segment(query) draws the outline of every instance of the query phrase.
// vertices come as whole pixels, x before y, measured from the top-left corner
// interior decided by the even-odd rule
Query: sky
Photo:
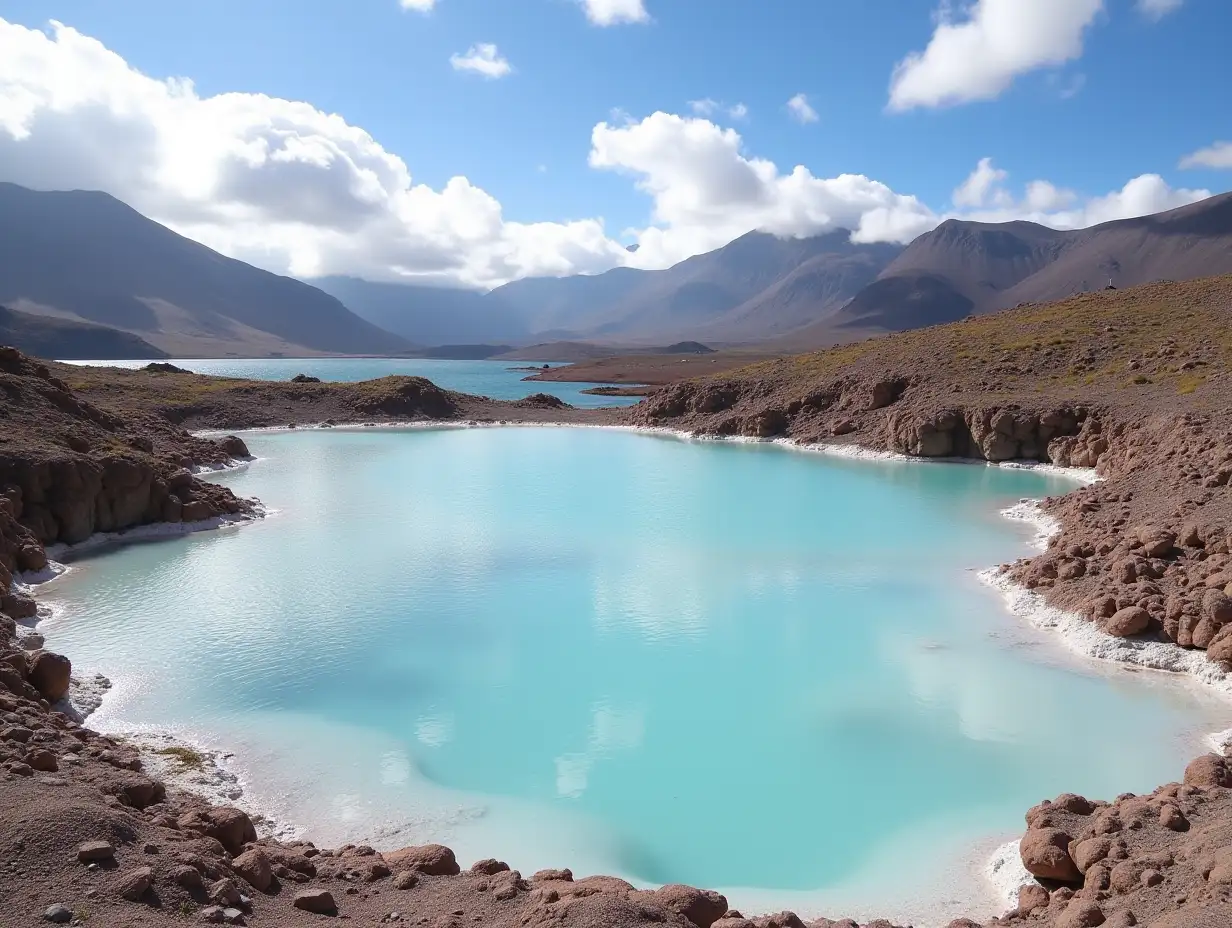
[[[620,265],[663,268],[756,229],[798,238],[846,227],[857,241],[909,241],[949,217],[1001,221],[1024,218],[1068,229],[1172,208],[1232,188],[1231,4],[1224,0],[347,0],[215,0],[192,3],[158,0],[0,0],[0,179],[40,189],[102,189],[191,238],[258,266],[303,277],[341,272],[376,279],[489,288],[518,277],[595,273]]]

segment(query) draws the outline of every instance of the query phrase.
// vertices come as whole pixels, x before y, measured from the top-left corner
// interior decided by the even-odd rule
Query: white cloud
[[[489,285],[520,276],[601,271],[621,262],[627,252],[606,236],[600,219],[557,223],[518,223],[504,219],[500,202],[461,176],[436,189],[414,182],[406,164],[361,129],[309,105],[246,92],[201,97],[188,80],[159,80],[143,75],[97,41],[56,23],[49,35],[0,20],[0,178],[39,189],[100,189],[119,197],[143,213],[225,253],[280,272],[301,275],[349,273],[385,279],[411,274],[423,279]]]
[[[1137,7],[1142,14],[1152,19],[1158,20],[1180,8],[1185,0],[1138,0]]]
[[[1180,162],[1180,167],[1184,169],[1199,168],[1232,169],[1232,141],[1217,141],[1212,145],[1194,152],[1184,157]]]
[[[455,70],[478,73],[489,79],[499,79],[512,73],[513,69],[508,60],[500,54],[496,45],[491,43],[479,43],[471,46],[464,55],[455,54],[450,57],[450,63]]]
[[[741,103],[730,105],[708,98],[689,101],[690,108],[695,115],[708,118],[714,115],[722,113],[735,120],[742,120],[748,117],[749,109],[745,104]]]
[[[988,222],[1028,220],[1059,229],[1076,229],[1114,220],[1137,217],[1171,209],[1209,197],[1210,191],[1203,189],[1172,188],[1159,174],[1144,174],[1130,180],[1120,189],[1098,197],[1084,198],[1074,191],[1058,187],[1045,180],[1034,180],[1028,183],[1021,198],[1016,198],[1004,185],[1009,176],[1007,172],[996,168],[990,158],[984,158],[964,183],[954,192],[952,217]]]
[[[996,98],[1011,85],[1016,77],[1040,68],[1059,66],[1082,55],[1084,33],[1103,9],[1103,0],[976,0],[960,22],[955,20],[947,3],[939,11],[937,27],[924,51],[912,53],[897,65],[891,81],[889,108],[899,111],[920,107],[935,107]]]
[[[400,0],[400,5],[402,9],[424,13],[429,12],[435,7],[436,0]]]
[[[642,0],[575,0],[582,5],[589,21],[598,26],[609,26],[625,23],[644,23],[649,21],[649,15]]]
[[[590,165],[635,176],[637,187],[653,199],[653,225],[635,232],[639,248],[629,261],[640,266],[660,266],[722,245],[749,230],[760,229],[786,236],[811,236],[842,227],[851,229],[861,241],[907,241],[936,224],[936,217],[916,198],[897,194],[885,185],[861,175],[848,174],[833,178],[818,178],[801,165],[784,175],[771,161],[746,156],[740,134],[705,120],[658,112],[638,122],[629,121],[619,125],[600,123],[593,131]]]
[[[802,124],[817,122],[819,117],[816,111],[810,104],[807,97],[804,93],[798,93],[789,100],[786,105],[788,110],[792,117]]]
[[[373,278],[490,286],[520,277],[595,273],[619,265],[658,268],[722,245],[755,228],[797,238],[847,227],[858,241],[908,241],[945,218],[920,201],[859,173],[817,178],[807,167],[783,168],[746,152],[740,133],[702,118],[656,113],[638,121],[617,115],[592,130],[590,166],[628,175],[652,203],[649,224],[620,234],[635,250],[609,236],[600,218],[552,222],[510,222],[497,199],[460,175],[435,188],[414,181],[407,165],[361,128],[307,104],[244,92],[202,97],[189,81],[146,77],[97,41],[56,23],[47,34],[0,21],[0,179],[39,189],[96,189],[111,193],[157,221],[226,254],[296,277],[340,272]],[[1143,175],[1106,196],[1090,199],[1036,180],[1016,196],[1007,191],[1007,175],[987,160],[955,192],[955,215],[993,220],[1028,218],[1065,228],[1163,209],[1207,195],[1205,191],[1173,190],[1157,175]]]
[[[1007,172],[994,167],[991,158],[986,158],[980,160],[976,168],[954,192],[952,198],[955,205],[963,208],[984,206],[991,200],[1009,200],[1009,193],[997,188],[1008,176]]]

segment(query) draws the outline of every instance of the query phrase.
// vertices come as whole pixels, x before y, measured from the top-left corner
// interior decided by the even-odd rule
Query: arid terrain
[[[13,585],[13,574],[45,567],[45,545],[152,522],[246,517],[248,503],[194,476],[192,468],[246,455],[242,439],[199,439],[184,430],[297,424],[425,420],[623,423],[718,435],[848,444],[930,458],[1021,459],[1097,468],[1104,480],[1044,504],[1061,526],[1044,553],[1007,567],[1015,580],[1092,622],[1113,642],[1202,657],[1216,675],[1232,667],[1232,504],[1231,277],[1097,293],[713,374],[702,357],[697,378],[670,382],[632,410],[575,411],[542,396],[505,404],[446,392],[419,378],[387,378],[362,384],[274,383],[223,380],[164,369],[129,371],[38,364],[9,349],[0,354],[0,577],[3,641],[31,620],[36,603]],[[0,657],[0,910],[7,924],[180,924],[201,920],[259,925],[310,924],[335,913],[358,924],[505,925],[675,925],[684,928],[783,928],[805,924],[793,914],[733,913],[716,893],[683,887],[640,892],[612,878],[577,879],[561,870],[526,877],[486,860],[463,872],[446,848],[325,850],[259,838],[248,816],[171,790],[143,772],[140,756],[128,745],[92,733],[53,709],[68,692],[72,657],[55,655],[25,631]],[[1026,811],[1021,860],[1037,880],[1021,892],[1018,910],[988,922],[954,922],[958,926],[1215,928],[1232,924],[1232,764],[1214,754],[1176,760],[1177,780],[1146,796],[1058,797]],[[1039,722],[1099,725],[1098,718]]]

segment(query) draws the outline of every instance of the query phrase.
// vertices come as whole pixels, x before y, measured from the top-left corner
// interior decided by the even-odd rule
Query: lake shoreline
[[[169,744],[187,749],[206,758],[203,777],[200,770],[178,771],[149,749],[141,750],[147,765],[172,786],[195,792],[212,801],[236,802],[258,820],[257,810],[245,806],[237,777],[212,761],[220,751],[169,733],[127,729],[120,720],[112,720],[105,730],[114,736],[121,736],[139,747],[152,739],[164,748]],[[979,903],[972,897],[969,904],[956,907],[969,913],[982,909],[989,914],[1011,909],[1017,904],[1016,889],[1031,879],[1019,863],[1016,871],[1006,866],[1015,858],[1005,850],[1018,844],[1000,845],[1003,836],[990,836],[979,843],[990,846],[998,843],[997,852],[987,860],[969,860],[968,878],[987,882],[990,893],[994,889],[1002,893],[1001,907],[995,909],[987,902]],[[1035,469],[1048,473],[1056,473],[1081,484],[1096,479],[1090,469],[1059,468],[1023,462],[1011,462],[1000,465],[964,460],[953,462],[931,462],[883,452],[873,452],[858,446],[806,446],[784,442],[744,439],[746,443],[835,457],[912,463],[982,463],[986,466]],[[339,431],[450,429],[508,427],[572,428],[570,424],[520,423],[411,422],[407,423],[360,423],[336,426]],[[635,432],[689,442],[736,441],[742,440],[697,436],[669,429],[651,429],[622,426],[592,426],[596,428]],[[272,823],[271,835],[287,838],[297,833],[291,825]],[[776,894],[758,890],[757,894],[768,899],[808,896],[806,892]],[[241,434],[288,432],[285,428],[242,429]],[[868,905],[860,908],[871,916],[877,906]],[[228,793],[218,791],[220,782],[233,791]],[[88,554],[91,546],[77,549]],[[879,909],[884,915],[888,905]]]

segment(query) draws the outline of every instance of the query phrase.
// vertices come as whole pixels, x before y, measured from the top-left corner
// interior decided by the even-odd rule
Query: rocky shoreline
[[[79,541],[94,531],[158,521],[163,513],[204,501],[213,515],[244,512],[246,503],[193,477],[190,466],[236,456],[222,443],[191,437],[182,426],[286,425],[285,410],[340,409],[359,417],[474,419],[634,425],[711,435],[863,447],[918,457],[964,457],[995,462],[1021,458],[1097,469],[1104,480],[1042,504],[1060,528],[1040,555],[1003,566],[998,575],[1111,640],[1140,651],[1154,645],[1225,674],[1232,666],[1232,434],[1225,345],[1216,338],[1232,279],[1153,286],[885,338],[725,375],[668,386],[626,413],[588,416],[533,403],[482,406],[421,384],[322,390],[316,405],[295,395],[266,403],[284,384],[243,390],[232,384],[142,396],[140,383],[108,384],[105,371],[71,388],[46,367],[12,354],[0,355],[0,376],[35,410],[0,450],[0,583],[8,616],[28,619],[36,604],[12,586],[12,571],[45,569],[47,543]],[[17,925],[104,917],[179,924],[186,918],[274,925],[308,923],[328,912],[373,923],[537,925],[677,925],[683,928],[794,928],[805,923],[790,913],[745,919],[715,893],[678,886],[643,892],[609,876],[576,880],[566,871],[545,871],[527,879],[496,861],[481,861],[464,873],[447,849],[433,846],[380,854],[367,847],[321,848],[260,838],[245,814],[172,790],[146,774],[133,747],[88,731],[51,708],[69,687],[69,659],[44,651],[12,648],[0,656],[0,910]],[[1017,910],[985,924],[1084,928],[1098,925],[1203,928],[1232,924],[1232,762],[1210,753],[1187,765],[1182,782],[1104,803],[1066,794],[1028,810],[1019,856],[1037,880],[1021,891]],[[182,397],[209,393],[188,414]],[[0,640],[12,640],[17,624],[8,618]],[[816,928],[855,924],[821,919]]]

